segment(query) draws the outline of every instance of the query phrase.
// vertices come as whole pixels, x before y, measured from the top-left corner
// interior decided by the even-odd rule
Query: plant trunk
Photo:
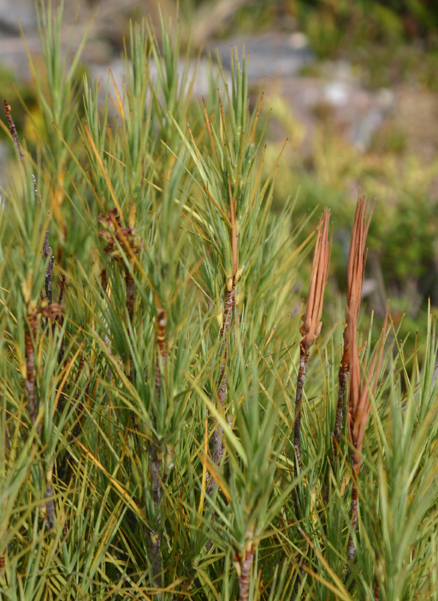
[[[46,503],[46,518],[45,522],[47,530],[53,528],[55,517],[55,508],[53,498],[53,494],[52,483],[53,465],[50,465],[46,472],[46,489],[45,496],[47,500]]]
[[[357,521],[358,496],[357,479],[358,473],[353,469],[352,474],[353,483],[352,492],[351,506],[350,511],[350,518],[351,524],[353,531],[356,531]],[[350,563],[353,559],[355,554],[355,547],[352,535],[350,534],[349,538],[348,547],[348,560]]]
[[[222,357],[218,382],[218,398],[222,409],[226,398],[227,380],[226,366],[228,351],[227,340],[231,326],[233,313],[235,305],[235,284],[233,283],[231,290],[227,291],[225,296],[223,320],[220,332],[220,336],[222,340],[220,354]],[[223,430],[221,425],[217,423],[212,435],[212,459],[216,466],[220,464],[223,454]],[[215,486],[214,480],[210,477],[208,483],[207,492],[210,496]]]
[[[32,426],[35,422],[38,414],[38,409],[36,404],[35,373],[35,360],[33,343],[36,339],[37,321],[36,315],[32,314],[28,314],[28,322],[25,327],[25,342],[26,364],[26,379],[25,383],[28,399],[28,404]]]
[[[52,304],[53,295],[52,292],[52,275],[54,263],[54,257],[51,255],[52,251],[48,241],[49,232],[49,228],[47,228],[44,240],[43,253],[47,261],[47,265],[45,273],[45,286],[46,298],[49,304]]]
[[[65,286],[66,276],[62,275],[61,279],[59,295],[58,302],[59,305],[62,305],[65,290]],[[58,363],[60,367],[62,363],[64,358],[64,338],[61,342],[60,348],[58,356]],[[56,318],[56,322],[59,324],[59,328],[62,329],[64,322],[64,317],[63,313]]]
[[[380,601],[380,587],[379,582],[377,578],[376,572],[375,571],[374,578],[374,601]],[[379,557],[377,552],[376,551],[375,561],[375,565],[378,563]]]
[[[153,440],[149,446],[149,452],[151,480],[152,496],[155,512],[155,520],[154,529],[149,532],[149,545],[150,557],[155,584],[158,588],[157,578],[161,571],[161,563],[160,559],[161,541],[160,535],[161,517],[160,513],[162,494],[162,486],[160,476],[162,460],[162,452]]]
[[[332,454],[330,460],[330,466],[333,473],[336,469],[340,439],[344,423],[344,404],[346,388],[349,374],[349,349],[345,342],[345,334],[344,336],[344,348],[339,370],[339,378],[338,399],[337,403],[335,425],[333,435],[333,443]],[[329,486],[330,470],[328,470],[325,482],[323,496],[324,502],[327,503],[329,498]]]
[[[233,284],[231,290],[227,290],[225,298],[223,320],[220,333],[220,336],[222,340],[220,354],[223,358],[221,363],[219,379],[218,380],[218,397],[222,407],[226,396],[226,386],[227,380],[226,367],[228,351],[227,342],[228,344],[228,337],[231,326],[233,313],[235,305],[235,284]]]
[[[6,557],[7,546],[6,545],[3,551],[0,555],[0,578],[3,578],[5,569]],[[2,538],[3,543],[6,540],[8,529],[6,528]],[[4,502],[4,506],[5,512],[6,513],[7,498],[5,498]]]
[[[135,295],[135,284],[133,276],[131,272],[127,271],[125,276],[126,294],[126,304],[129,320],[132,327],[133,324],[134,305]],[[129,353],[129,373],[128,378],[131,383],[133,379],[133,362],[131,353]]]
[[[294,434],[294,445],[296,457],[296,462],[295,475],[298,476],[302,467],[301,448],[300,441],[301,419],[302,398],[306,369],[308,358],[308,353],[304,346],[300,343],[300,366],[297,381],[296,394],[295,411]]]
[[[106,270],[104,267],[101,272],[100,278],[102,289],[102,298],[103,298],[106,292],[108,283],[108,275]]]
[[[149,446],[149,454],[152,496],[154,507],[154,529],[149,532],[149,544],[150,556],[155,585],[159,587],[158,576],[161,571],[161,558],[160,554],[161,546],[161,534],[160,530],[161,522],[161,508],[162,490],[161,469],[163,461],[163,450],[153,436]],[[166,333],[167,315],[164,309],[160,308],[157,310],[156,323],[156,340],[157,352],[155,378],[155,385],[158,403],[160,403],[162,387],[162,371],[165,364],[167,355],[166,340]],[[154,415],[154,425],[156,429],[156,418]]]
[[[247,601],[249,597],[250,580],[253,557],[255,552],[255,548],[253,545],[250,550],[251,551],[246,551],[244,559],[240,563],[241,573],[239,579],[239,601]]]
[[[222,357],[218,382],[218,398],[222,408],[226,397],[227,381],[227,376],[226,369],[228,350],[228,342],[227,340],[231,326],[233,313],[235,305],[235,286],[233,283],[231,290],[227,290],[225,298],[223,320],[220,335],[222,340],[220,354]],[[218,423],[213,433],[212,458],[215,463],[219,464],[222,458],[223,453],[222,432],[222,428]]]
[[[129,319],[132,324],[133,318],[134,305],[135,295],[135,284],[134,279],[132,273],[128,271],[125,276],[126,292],[126,303]]]
[[[160,400],[162,383],[161,380],[161,372],[165,364],[167,355],[166,342],[166,333],[167,315],[165,309],[159,309],[157,313],[156,322],[156,342],[158,350],[156,360],[155,383],[158,401]]]
[[[306,560],[307,559],[303,558],[300,564],[299,571],[296,578],[290,601],[296,601],[299,590],[300,587],[305,574],[304,566],[306,565]]]
[[[349,373],[349,348],[344,344],[344,350],[339,371],[339,380],[338,399],[336,413],[336,418],[333,439],[333,452],[332,467],[335,468],[337,460],[338,449],[344,421],[344,402],[346,389]]]
[[[352,495],[350,511],[350,519],[352,528],[354,532],[356,531],[357,521],[358,495],[357,480],[360,464],[359,462],[357,465],[357,471],[353,467],[352,474],[353,485],[352,488]],[[347,572],[343,583],[346,584],[350,577],[351,573],[351,567],[355,554],[355,545],[351,533],[349,537],[347,552],[348,564]],[[349,592],[351,593],[355,583],[353,579],[349,587]]]

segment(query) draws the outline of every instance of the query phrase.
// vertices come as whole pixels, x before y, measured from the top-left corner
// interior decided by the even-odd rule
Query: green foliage
[[[332,55],[349,46],[357,46],[362,47],[368,44],[377,43],[387,46],[394,46],[421,34],[433,44],[433,37],[436,33],[438,25],[436,12],[430,2],[421,2],[414,0],[388,2],[381,0],[362,0],[358,2],[352,3],[347,0],[300,0],[295,3],[297,15],[312,45],[320,57],[326,57]]]
[[[159,46],[150,21],[131,26],[124,85],[114,96],[85,77],[78,89],[79,55],[65,63],[59,42],[62,10],[55,16],[41,5],[40,22],[47,77],[35,79],[38,103],[43,116],[36,157],[15,155],[16,166],[3,193],[0,226],[0,578],[4,600],[209,599],[372,599],[377,586],[384,600],[431,599],[437,593],[437,431],[438,387],[433,378],[437,345],[435,327],[430,317],[426,338],[407,359],[399,332],[391,332],[365,438],[359,486],[359,519],[356,533],[350,523],[351,470],[345,426],[334,471],[330,469],[331,438],[337,401],[339,357],[344,321],[341,310],[332,321],[325,319],[321,336],[312,348],[304,387],[301,431],[302,473],[294,473],[293,421],[299,356],[301,289],[313,235],[300,241],[305,222],[294,222],[291,200],[277,216],[270,211],[279,162],[276,155],[266,176],[267,154],[258,130],[259,103],[252,112],[247,101],[246,58],[235,55],[231,86],[220,97],[214,89],[203,106],[192,99],[188,65],[180,72],[178,29],[163,21]],[[370,333],[361,353],[367,372],[375,346]],[[356,544],[356,562],[347,566],[347,544],[350,533]],[[328,502],[323,498],[326,482],[330,484]]]

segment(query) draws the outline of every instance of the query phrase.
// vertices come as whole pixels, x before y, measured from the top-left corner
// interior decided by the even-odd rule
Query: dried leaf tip
[[[303,316],[303,323],[300,329],[303,338],[300,345],[307,351],[313,344],[319,335],[322,327],[321,317],[322,313],[324,292],[327,280],[331,249],[332,239],[332,234],[329,235],[329,227],[330,211],[326,208],[323,215],[320,219],[317,230],[317,237],[312,267],[308,299],[307,303],[306,312]]]

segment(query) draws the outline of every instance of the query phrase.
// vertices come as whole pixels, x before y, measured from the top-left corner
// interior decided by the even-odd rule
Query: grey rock
[[[349,99],[349,86],[341,81],[333,81],[326,84],[326,85],[323,91],[323,97],[326,102],[336,108],[340,108],[346,105]]]
[[[249,82],[257,82],[266,78],[283,78],[297,76],[304,67],[314,60],[314,55],[307,42],[305,35],[299,32],[291,34],[272,33],[248,37],[239,37],[220,43],[215,46],[210,44],[209,48],[215,55],[215,47],[218,50],[222,63],[226,68],[231,69],[231,48],[237,48],[240,60],[244,46],[245,54],[250,56],[248,72]]]
[[[362,88],[359,82],[340,80],[326,80],[322,78],[308,77],[283,78],[277,92],[281,96],[290,104],[292,112],[305,129],[304,152],[311,151],[311,142],[312,134],[317,122],[316,109],[322,106],[329,108],[331,121],[355,147],[362,151],[367,150],[374,134],[395,105],[395,94],[389,90],[384,89],[376,92],[368,91]]]
[[[37,22],[35,6],[34,2],[30,0],[15,0],[12,2],[9,0],[0,0],[0,28],[7,31],[20,33],[19,22],[24,30],[35,27]]]
[[[368,279],[364,279],[362,289],[362,297],[365,298],[376,292],[377,288],[377,283],[375,279],[370,278]]]
[[[21,37],[9,35],[0,37],[0,62],[5,69],[12,73],[17,81],[29,81],[31,78],[26,51]],[[35,56],[40,50],[39,40],[34,35],[25,39],[31,53]]]
[[[344,59],[337,60],[325,60],[320,66],[320,72],[322,77],[328,80],[334,80],[346,83],[353,83],[358,81],[358,78],[354,71],[350,62]]]
[[[370,109],[361,115],[359,114],[353,118],[350,129],[349,138],[353,145],[357,147],[359,150],[364,151],[369,147],[374,134],[382,124],[384,120],[384,116],[381,110],[374,106],[371,106]]]

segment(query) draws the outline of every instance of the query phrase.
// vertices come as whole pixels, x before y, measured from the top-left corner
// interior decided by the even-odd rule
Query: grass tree
[[[179,26],[162,20],[158,36],[149,20],[132,25],[126,46],[124,83],[90,81],[79,62],[83,43],[72,56],[62,48],[62,7],[55,13],[41,4],[39,21],[46,71],[42,77],[32,65],[39,115],[34,124],[38,135],[35,154],[28,153],[23,133],[15,131],[14,116],[20,107],[6,105],[4,129],[13,152],[0,212],[0,583],[4,599],[162,599],[279,601],[286,599],[382,599],[396,601],[437,597],[437,429],[438,389],[434,377],[437,343],[434,322],[430,316],[426,341],[417,341],[413,357],[407,357],[389,313],[377,344],[372,330],[361,334],[360,305],[370,215],[364,198],[357,203],[348,268],[347,316],[336,310],[326,291],[331,241],[328,210],[308,237],[302,234],[314,215],[296,224],[290,200],[278,214],[272,210],[277,164],[266,174],[262,90],[254,102],[248,99],[248,59],[233,49],[231,75],[221,72],[203,101],[193,97],[194,72],[189,51],[181,58]],[[304,317],[300,318],[301,287],[309,291]],[[340,416],[347,397],[347,424]],[[314,244],[313,266],[306,262]]]

